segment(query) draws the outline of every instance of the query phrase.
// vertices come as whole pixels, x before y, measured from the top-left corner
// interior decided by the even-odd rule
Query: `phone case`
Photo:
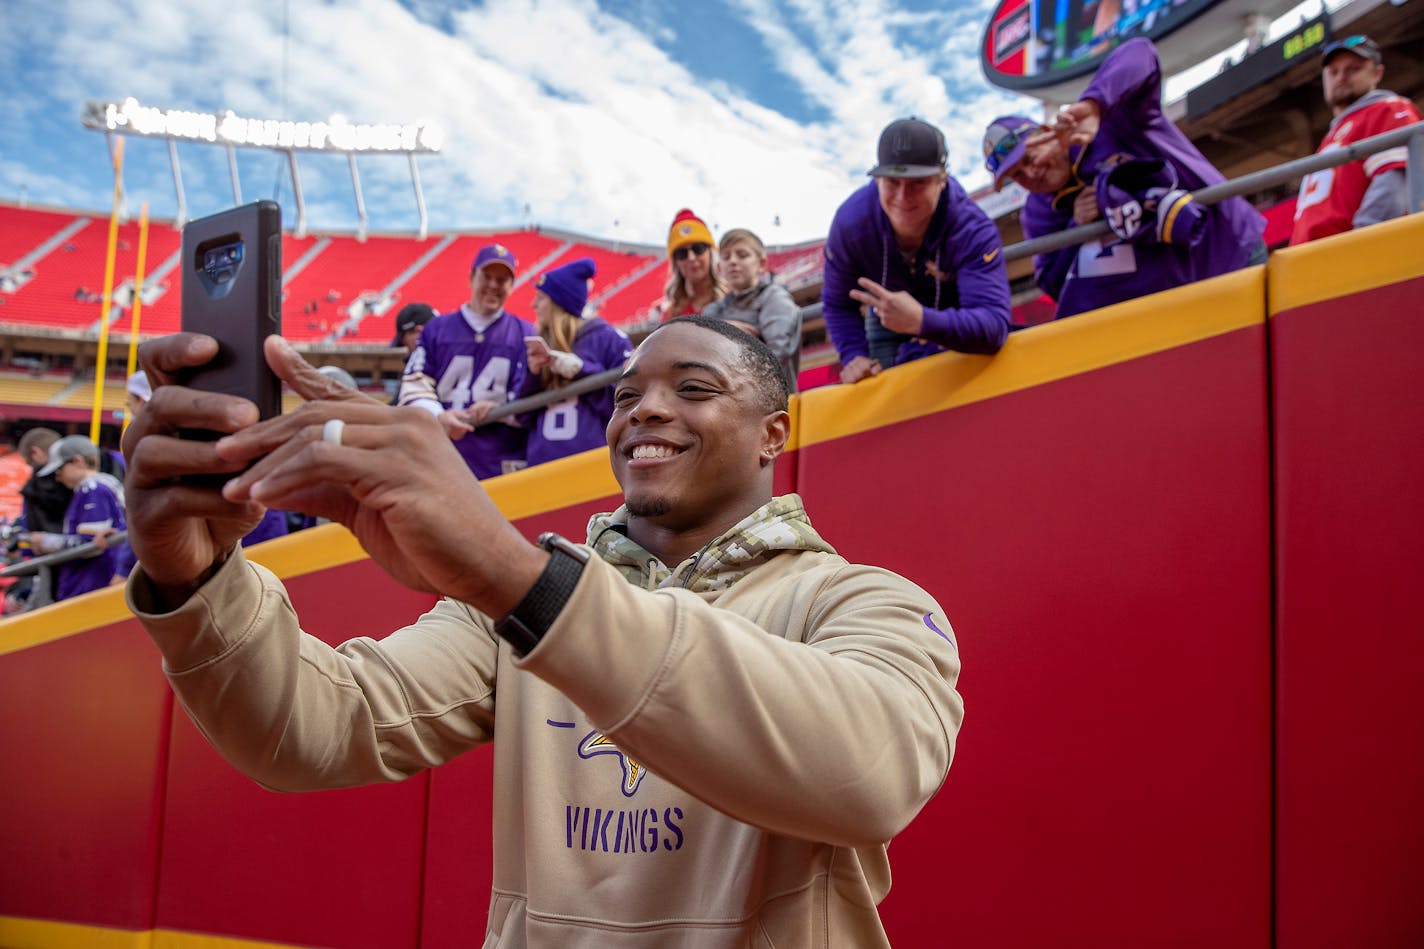
[[[259,201],[188,222],[182,229],[182,329],[211,336],[219,343],[219,352],[211,363],[188,371],[178,378],[181,384],[202,390],[240,396],[255,402],[263,419],[281,414],[281,385],[263,356],[263,339],[281,332],[281,211],[274,201]]]

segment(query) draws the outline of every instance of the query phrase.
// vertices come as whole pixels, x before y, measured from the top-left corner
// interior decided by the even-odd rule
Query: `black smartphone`
[[[181,323],[183,331],[207,334],[219,342],[219,351],[210,363],[181,372],[178,383],[201,390],[240,396],[255,403],[263,420],[281,412],[281,382],[268,366],[263,353],[263,339],[281,332],[281,214],[279,205],[271,201],[260,201],[187,222],[182,229]],[[185,432],[185,437],[216,438],[217,433]]]

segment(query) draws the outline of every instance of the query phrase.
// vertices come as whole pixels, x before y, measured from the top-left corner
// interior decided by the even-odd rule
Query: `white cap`
[[[48,462],[36,474],[41,477],[51,475],[68,462],[77,457],[86,457],[94,459],[97,465],[99,454],[97,446],[87,437],[82,435],[69,435],[56,441],[50,446]]]

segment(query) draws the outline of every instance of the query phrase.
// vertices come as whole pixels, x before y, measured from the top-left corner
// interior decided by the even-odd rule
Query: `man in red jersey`
[[[1402,144],[1344,165],[1313,172],[1302,179],[1290,244],[1295,245],[1404,215],[1409,211],[1406,180],[1407,150]],[[1367,36],[1356,35],[1326,44],[1322,59],[1322,80],[1325,99],[1335,114],[1319,152],[1345,147],[1363,139],[1420,121],[1420,113],[1409,100],[1377,87],[1385,72],[1379,47]]]

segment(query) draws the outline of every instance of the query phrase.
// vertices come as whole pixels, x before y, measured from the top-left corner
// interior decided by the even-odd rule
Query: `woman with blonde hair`
[[[525,337],[527,371],[516,386],[516,398],[562,388],[574,380],[622,366],[633,350],[628,337],[601,319],[583,317],[596,266],[591,258],[583,258],[542,273],[536,282],[535,308],[538,336]],[[605,429],[612,412],[612,383],[592,391],[553,402],[533,413],[528,420],[531,430],[526,451],[527,463],[531,466],[594,448],[606,447]]]
[[[678,316],[699,314],[711,304],[725,296],[726,287],[716,270],[713,259],[714,243],[707,225],[689,209],[682,209],[677,214],[670,228],[667,244],[669,263],[669,281],[666,287],[662,316],[664,320]]]

